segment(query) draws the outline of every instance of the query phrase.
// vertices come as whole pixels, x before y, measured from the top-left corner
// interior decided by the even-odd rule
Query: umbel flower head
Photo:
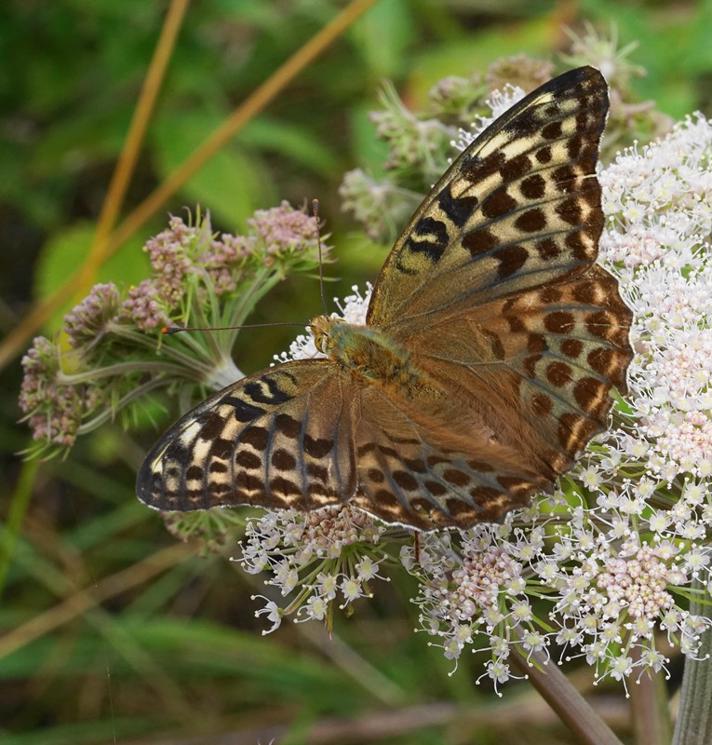
[[[241,564],[248,573],[255,574],[267,571],[270,575],[264,584],[278,588],[282,597],[291,596],[283,609],[274,601],[262,596],[265,604],[255,615],[266,615],[272,624],[269,631],[273,631],[280,625],[282,617],[296,614],[295,620],[329,620],[336,601],[342,610],[359,598],[371,596],[370,582],[385,578],[379,574],[379,566],[384,560],[383,548],[378,546],[386,530],[384,526],[356,508],[347,505],[323,508],[311,513],[288,510],[269,512],[262,517],[248,521],[242,551]]]
[[[279,207],[254,212],[244,235],[214,234],[208,216],[197,215],[194,222],[171,216],[168,228],[149,240],[143,248],[150,258],[151,276],[124,292],[112,284],[99,284],[64,318],[63,334],[57,343],[39,336],[22,361],[24,373],[19,405],[33,432],[34,453],[54,454],[71,448],[77,436],[92,431],[156,389],[167,388],[187,403],[207,390],[220,388],[242,377],[231,356],[239,329],[195,336],[190,334],[160,335],[165,326],[241,326],[258,301],[290,272],[311,270],[318,265],[317,220],[284,202]]]

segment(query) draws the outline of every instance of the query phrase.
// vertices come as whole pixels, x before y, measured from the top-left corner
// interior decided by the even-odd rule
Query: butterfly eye
[[[309,325],[314,337],[314,343],[318,351],[328,356],[330,331],[332,324],[331,320],[325,316],[319,316],[312,320]]]
[[[314,339],[315,345],[318,351],[324,354],[327,354],[327,347],[328,339],[327,335],[323,332],[316,332]]]

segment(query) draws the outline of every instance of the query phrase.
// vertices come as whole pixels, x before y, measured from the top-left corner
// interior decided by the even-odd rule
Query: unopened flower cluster
[[[237,326],[243,323],[258,301],[290,272],[312,270],[318,262],[316,219],[284,202],[276,208],[256,211],[248,221],[245,235],[214,234],[208,216],[198,217],[193,223],[171,216],[168,228],[149,240],[144,248],[150,260],[151,276],[124,292],[113,284],[97,284],[83,301],[65,316],[62,333],[54,340],[38,336],[22,362],[24,373],[19,405],[33,432],[36,453],[53,454],[70,449],[79,434],[88,433],[161,386],[189,400],[200,394],[196,389],[218,389],[242,376],[231,356],[238,330],[205,335],[189,334],[161,335],[163,327],[200,326]]]

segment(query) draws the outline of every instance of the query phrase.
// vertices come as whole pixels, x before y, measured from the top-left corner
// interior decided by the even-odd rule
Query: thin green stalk
[[[252,311],[259,300],[279,282],[279,275],[273,272],[271,268],[259,267],[248,289],[240,294],[238,303],[231,310],[229,318],[224,319],[224,325],[238,326],[243,325],[246,319]],[[227,331],[227,348],[232,350],[240,330]]]
[[[635,742],[639,745],[669,745],[672,727],[669,711],[667,693],[663,675],[647,671],[629,685],[631,715],[635,737]],[[630,654],[635,659],[640,657],[639,649],[634,649]]]
[[[74,385],[89,382],[93,382],[99,379],[118,376],[135,372],[142,373],[164,373],[180,377],[186,377],[186,371],[184,367],[178,365],[162,362],[138,361],[111,364],[102,368],[94,368],[88,371],[79,373],[59,373],[57,377],[58,382],[68,385]]]
[[[672,744],[677,745],[709,745],[712,741],[712,631],[708,626],[702,634],[700,647],[697,653],[698,660],[687,656],[685,664],[677,719]],[[702,599],[693,595],[690,600],[690,612],[694,614],[709,617],[710,613]],[[693,583],[693,590],[704,590],[704,584],[696,578]]]
[[[173,714],[177,721],[186,721],[186,701],[183,694],[173,679],[165,672],[148,651],[140,646],[126,630],[119,619],[99,606],[88,610],[82,617],[88,624],[94,627],[125,660],[147,684],[153,688]],[[78,591],[77,587],[67,576],[51,563],[39,556],[32,543],[26,541],[18,543],[17,556],[17,563],[33,581],[43,586],[60,600]]]
[[[7,521],[0,534],[0,595],[2,594],[22,523],[27,510],[37,474],[39,465],[37,460],[23,462],[17,485],[11,499]]]
[[[144,395],[157,388],[164,386],[166,382],[163,378],[151,380],[144,384],[135,388],[125,395],[109,408],[103,411],[91,419],[82,423],[77,430],[77,435],[82,435],[92,431],[105,423],[114,419],[118,410],[124,408],[132,401]]]
[[[206,376],[210,374],[212,368],[208,365],[202,362],[194,356],[190,356],[178,350],[174,345],[164,344],[160,350],[161,353],[184,365],[189,368],[194,368]],[[125,326],[117,324],[111,328],[113,333],[149,350],[154,355],[156,351],[156,344],[154,339],[132,330]],[[204,348],[196,344],[193,339],[184,338],[179,341],[183,344],[190,342],[193,346],[194,351],[202,357],[209,361],[206,356],[207,352]]]
[[[208,348],[206,351],[210,359],[215,363],[224,356],[221,348],[213,332],[207,332],[204,337]],[[194,306],[194,313],[196,318],[197,325],[204,328],[210,328],[211,324],[209,320],[204,313],[201,303],[196,299]]]

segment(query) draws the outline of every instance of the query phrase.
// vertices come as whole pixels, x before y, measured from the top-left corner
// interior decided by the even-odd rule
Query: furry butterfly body
[[[580,67],[535,90],[486,129],[451,166],[422,203],[390,253],[376,283],[364,327],[321,316],[311,322],[316,344],[326,358],[286,363],[241,380],[207,400],[169,429],[148,455],[138,475],[137,493],[145,503],[163,510],[188,510],[240,504],[311,509],[348,500],[385,520],[424,529],[497,521],[510,509],[524,505],[532,491],[549,488],[591,438],[605,427],[613,387],[625,388],[625,374],[632,355],[628,339],[630,312],[620,298],[615,278],[595,263],[603,218],[595,166],[607,109],[606,83],[596,69]]]

